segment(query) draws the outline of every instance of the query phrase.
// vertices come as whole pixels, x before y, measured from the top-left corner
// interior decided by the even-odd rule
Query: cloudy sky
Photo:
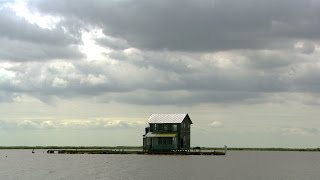
[[[141,145],[145,122],[152,113],[188,113],[193,121],[191,142],[193,146],[221,146],[225,145],[240,147],[319,147],[320,127],[320,6],[319,0],[164,0],[19,0],[15,1],[0,0],[0,146],[17,145]]]

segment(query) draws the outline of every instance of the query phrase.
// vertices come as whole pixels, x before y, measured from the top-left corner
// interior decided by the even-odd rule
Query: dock
[[[83,149],[79,150],[73,149],[50,149],[46,151],[49,154],[129,154],[148,155],[225,155],[225,152],[219,151],[206,151],[202,152],[196,151],[198,152],[182,151],[171,151],[167,152],[163,151],[148,151],[146,152],[142,151],[114,150],[100,150],[102,149],[97,150],[87,149],[89,150]]]

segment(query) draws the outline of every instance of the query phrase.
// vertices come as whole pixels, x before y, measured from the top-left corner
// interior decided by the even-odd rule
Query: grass
[[[116,149],[114,150],[121,149],[142,149],[142,146],[0,146],[0,149]]]
[[[315,152],[319,152],[320,150],[320,148],[246,148],[232,147],[228,147],[228,151],[298,151]],[[215,148],[205,147],[201,147],[201,149],[206,150],[222,150],[225,148]]]

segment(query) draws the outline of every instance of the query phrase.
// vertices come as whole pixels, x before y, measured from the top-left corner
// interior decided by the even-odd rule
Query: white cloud
[[[65,88],[67,85],[67,81],[61,78],[56,77],[56,78],[53,79],[52,86],[54,87],[61,88]]]
[[[214,128],[219,128],[224,127],[224,124],[220,121],[214,121],[209,125]]]
[[[42,122],[41,122],[40,126],[42,127],[40,128],[47,128],[48,129],[55,128],[54,123],[54,122],[50,120],[46,120]]]
[[[105,58],[104,54],[108,54],[110,51],[110,49],[102,47],[102,46],[96,43],[96,40],[99,39],[104,38],[105,36],[100,28],[90,28],[90,30],[86,31],[82,31],[81,35],[82,43],[84,44],[80,45],[80,51],[84,53],[86,56],[86,60],[89,61],[105,59]]]
[[[61,17],[47,15],[41,14],[38,12],[32,12],[29,10],[26,2],[21,0],[16,0],[15,3],[10,4],[6,5],[11,8],[16,14],[18,16],[23,18],[29,22],[29,23],[38,25],[39,27],[49,29],[54,29],[59,22],[61,21]]]
[[[117,129],[138,128],[143,128],[144,124],[145,123],[141,121],[125,120],[118,120],[107,118],[80,119],[68,119],[60,120],[44,117],[42,121],[40,116],[39,118],[32,118],[23,119],[19,121],[0,121],[0,128],[4,129],[5,128],[14,129],[18,128],[25,129]]]
[[[102,74],[94,75],[96,74],[88,74],[88,75],[80,80],[80,83],[87,83],[93,85],[99,85],[104,84],[108,82],[108,80],[106,76]]]
[[[281,134],[290,136],[291,135],[299,135],[303,136],[318,135],[320,133],[319,129],[315,128],[311,128],[297,127],[282,127],[284,128],[279,128],[279,130]]]
[[[31,120],[24,120],[20,122],[18,122],[17,126],[18,124],[18,127],[25,129],[34,129],[41,128],[41,126],[37,123]]]
[[[16,72],[15,74],[14,72],[1,67],[1,63],[0,65],[0,83],[2,83],[10,81],[16,76]]]
[[[310,54],[314,52],[316,48],[316,44],[310,41],[306,41],[302,42],[299,42],[295,43],[294,48],[295,46],[295,50],[296,49],[302,53],[306,54]]]

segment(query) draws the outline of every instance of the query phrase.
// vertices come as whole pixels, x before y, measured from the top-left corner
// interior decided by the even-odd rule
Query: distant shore
[[[0,146],[0,149],[8,149],[6,150],[15,149],[112,149],[116,150],[120,149],[124,149],[131,150],[129,149],[136,150],[142,150],[142,146]],[[310,152],[320,152],[320,148],[244,148],[234,147],[230,147],[229,146],[228,151],[291,151]],[[201,147],[201,150],[222,150],[225,148],[211,147]]]

